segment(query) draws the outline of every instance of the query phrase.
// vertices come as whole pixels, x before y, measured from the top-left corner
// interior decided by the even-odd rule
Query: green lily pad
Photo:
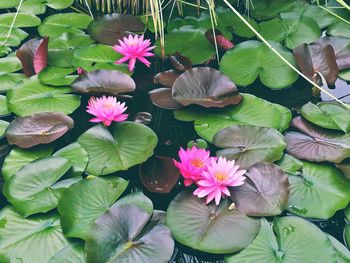
[[[287,10],[292,7],[295,2],[296,1],[290,0],[251,0],[250,2],[251,6],[250,15],[254,18],[260,20],[265,20],[276,17],[280,13]]]
[[[133,122],[121,122],[112,126],[112,133],[105,127],[101,125],[96,126],[83,133],[78,139],[78,141],[88,153],[89,157],[87,172],[94,175],[103,175],[113,173],[117,171],[126,170],[134,165],[142,163],[152,156],[154,148],[157,144],[157,136],[151,129],[144,125]]]
[[[346,133],[350,131],[350,111],[339,103],[331,102],[321,102],[316,105],[310,102],[306,104],[301,108],[301,113],[304,118],[313,123],[321,127],[330,129],[341,130]]]
[[[6,92],[9,90],[13,89],[16,85],[16,84],[25,79],[26,79],[25,75],[21,73],[7,73],[3,74],[0,74],[0,92]]]
[[[21,259],[21,262],[30,263],[47,262],[54,255],[69,244],[67,240],[63,237],[58,215],[51,213],[52,214],[37,215],[26,219],[16,212],[14,208],[10,207],[5,207],[0,212],[0,236],[2,237],[0,241],[0,255],[9,262],[15,262]]]
[[[54,38],[54,37],[58,37],[64,33],[74,33],[81,34],[85,33],[80,29],[86,29],[92,20],[90,16],[84,14],[76,13],[59,13],[61,14],[56,14],[45,18],[43,22],[38,28],[39,33],[42,37],[47,36]]]
[[[7,105],[7,101],[6,96],[0,95],[0,116],[8,115],[10,113]]]
[[[228,159],[237,161],[241,168],[245,169],[259,162],[273,162],[282,158],[283,152],[287,145],[283,135],[275,129],[250,125],[236,125],[234,126],[228,127],[221,130],[215,135],[213,141],[215,145],[220,148],[224,148],[216,152],[216,156],[223,156]]]
[[[237,254],[225,257],[225,263],[234,263],[232,262],[248,263],[255,261],[262,263],[277,263],[283,261],[284,263],[307,262],[333,262],[335,254],[331,243],[324,233],[312,223],[297,217],[290,216],[286,217],[274,218],[273,227],[264,219],[262,219],[260,231],[256,239],[244,250]]]
[[[71,182],[66,185],[59,184],[55,185],[55,184],[71,167],[70,161],[61,157],[49,157],[34,161],[26,165],[4,183],[3,192],[7,199],[16,209],[19,212],[26,217],[41,212],[46,212],[55,208],[64,188],[68,187]]]
[[[42,84],[44,84],[54,86],[66,86],[71,84],[78,76],[79,75],[69,75],[74,72],[75,72],[75,69],[71,68],[50,67],[47,67],[41,71],[38,76],[38,78]]]
[[[112,207],[117,206],[133,205],[138,207],[142,210],[146,211],[150,216],[151,216],[155,211],[152,210],[154,209],[152,201],[141,192],[137,191],[138,192],[132,192],[120,199],[115,203],[114,203]]]
[[[348,70],[344,70],[340,71],[338,76],[342,79],[346,81],[350,81],[350,69],[346,69]],[[0,79],[1,81],[1,77]]]
[[[48,262],[49,263],[86,263],[86,257],[83,244],[79,243],[73,243],[75,244],[70,244],[67,246],[58,251],[53,257],[52,256]]]
[[[51,8],[59,10],[62,9],[66,8],[73,4],[74,0],[62,0],[58,1],[52,0],[27,0],[25,1],[24,1],[21,7],[21,12],[23,13],[36,14],[44,14],[46,11],[46,6],[48,6]]]
[[[66,189],[59,201],[58,206],[58,210],[61,216],[61,226],[66,237],[75,237],[85,239],[90,225],[101,215],[111,207],[113,203],[117,200],[127,187],[128,182],[121,178],[116,177],[107,179],[95,177],[90,179],[88,178],[80,181]]]
[[[328,239],[329,239],[332,244],[333,247],[336,252],[336,262],[342,263],[346,263],[350,261],[350,251],[344,245],[331,235],[327,234]]]
[[[121,206],[114,206],[107,212],[99,217],[94,224],[90,228],[85,247],[87,254],[87,263],[104,262],[143,262],[147,263],[156,262],[168,262],[172,255],[174,248],[174,241],[171,236],[170,230],[163,223],[152,220],[149,223],[150,215],[145,211],[133,205],[125,205]]]
[[[201,64],[211,59],[215,54],[215,49],[207,40],[205,36],[206,28],[198,28],[191,26],[184,26],[179,28],[178,28],[171,31],[165,35],[165,55],[171,55],[177,52],[183,56],[187,57],[191,60],[193,64]],[[156,45],[155,53],[159,56],[162,54],[161,49],[160,42],[157,40]],[[200,52],[197,51],[200,50]]]
[[[21,69],[22,69],[22,65],[20,61],[16,56],[15,53],[10,53],[8,56],[0,58],[0,73],[10,73],[15,72]]]
[[[231,198],[239,211],[246,215],[253,216],[272,216],[281,214],[287,206],[290,192],[288,178],[284,173],[277,165],[270,163],[258,163],[248,169],[246,173],[246,179],[244,184],[240,186],[231,189]]]
[[[284,154],[282,158],[278,163],[278,164],[284,172],[289,173],[287,174],[299,175],[301,174],[301,170],[303,166],[303,162],[292,156],[288,154]]]
[[[63,114],[59,113],[49,112],[40,113],[25,117],[17,117],[11,122],[6,130],[5,134],[10,145],[14,144],[22,148],[29,148],[35,146],[39,144],[46,144],[50,143],[54,141],[63,135],[69,130],[73,128],[75,122],[71,118]]]
[[[317,23],[311,18],[294,13],[282,13],[279,17],[263,22],[259,24],[260,32],[266,40],[279,42],[283,42],[284,46],[290,49],[293,49],[301,44],[306,43],[310,43],[317,40],[321,37],[321,31]]]
[[[68,87],[63,87],[57,88],[45,85],[41,83],[35,75],[33,77],[22,82],[13,90],[8,91],[7,96],[9,109],[18,116],[26,116],[42,112],[57,112],[65,114],[70,114],[80,106],[80,96],[69,94],[72,90]]]
[[[259,77],[261,82],[266,86],[273,89],[281,89],[289,86],[297,80],[298,74],[295,72],[287,65],[263,43],[259,41],[251,40],[240,43],[234,47],[236,48],[227,51],[221,60],[220,65],[220,71],[232,79],[236,85],[243,86],[247,86],[251,84]],[[293,65],[296,66],[296,63],[291,53],[279,43],[271,42],[271,45],[285,58]]]
[[[6,41],[6,38],[10,29],[9,27],[0,25],[0,43],[4,43],[4,45],[9,46],[17,47],[28,35],[28,33],[19,28],[13,27],[7,40]]]
[[[0,49],[0,57],[1,57],[5,56],[11,52],[11,48],[6,46],[1,46]]]
[[[2,175],[5,181],[9,180],[12,176],[18,172],[21,168],[30,163],[38,159],[39,159],[51,156],[52,152],[52,148],[50,147],[44,146],[46,147],[39,146],[41,147],[32,148],[29,150],[25,150],[17,147],[11,150],[11,151],[6,157],[3,164],[2,169]]]
[[[54,153],[53,156],[58,156],[63,157],[67,159],[71,162],[72,166],[72,170],[68,172],[69,176],[69,177],[73,177],[80,176],[85,170],[87,166],[88,162],[88,155],[84,148],[78,143],[76,142],[71,144],[70,144]]]
[[[195,111],[189,109],[179,110],[175,113],[176,118],[185,119],[189,121],[195,120],[195,130],[205,140],[212,142],[215,134],[222,129],[235,125],[254,125],[263,127],[274,128],[280,131],[283,131],[289,127],[289,123],[291,119],[291,112],[286,108],[280,105],[271,103],[267,101],[249,94],[241,94],[244,98],[240,104],[231,106],[212,112],[205,111],[202,109]]]
[[[327,28],[327,34],[333,36],[338,36],[349,37],[350,33],[350,26],[349,24],[342,21],[340,21],[331,25]]]
[[[21,0],[4,0],[0,2],[0,9],[12,8],[18,5],[19,5],[20,1]]]
[[[15,22],[13,26],[16,27],[34,27],[40,25],[41,21],[37,16],[31,14],[19,13],[18,14],[15,21]],[[10,27],[10,26],[16,15],[16,13],[6,13],[0,15],[0,25]]]
[[[198,198],[188,191],[183,191],[173,199],[168,208],[166,216],[166,225],[170,228],[175,239],[182,244],[201,251],[216,254],[233,253],[243,249],[249,245],[254,239],[259,231],[260,225],[260,220],[248,217],[234,209],[230,211],[227,199],[221,201],[219,206],[212,204],[206,205],[204,200]]]
[[[300,174],[294,175],[289,174],[289,178],[291,193],[288,205],[288,210],[293,213],[300,216],[321,219],[327,219],[333,216],[335,212],[346,207],[350,201],[349,190],[350,192],[350,181],[345,178],[340,170],[329,164],[320,164],[303,161],[303,167]]]
[[[9,124],[9,123],[3,120],[0,120],[0,137],[1,139],[4,135],[5,131]]]

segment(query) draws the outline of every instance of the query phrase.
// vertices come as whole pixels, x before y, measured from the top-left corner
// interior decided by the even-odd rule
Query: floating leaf
[[[301,174],[301,170],[303,166],[303,163],[299,160],[292,156],[288,154],[284,154],[282,158],[278,163],[278,164],[284,172],[289,173],[287,174],[299,175]]]
[[[328,219],[334,215],[337,211],[346,207],[350,200],[349,192],[350,190],[350,181],[344,177],[340,170],[329,164],[320,164],[303,161],[303,167],[299,175],[289,175],[289,178],[291,193],[288,205],[288,210],[293,213],[300,216],[321,219]]]
[[[148,93],[153,104],[161,108],[173,110],[174,109],[178,109],[182,107],[184,107],[174,99],[172,95],[172,89],[170,88],[159,88],[153,90]]]
[[[192,67],[192,63],[189,58],[185,57],[178,53],[173,54],[175,55],[170,56],[170,61],[173,66],[175,70],[179,71],[183,71],[190,70]]]
[[[228,199],[222,200],[219,206],[212,204],[206,205],[204,200],[198,198],[188,191],[183,191],[173,199],[168,208],[166,216],[166,225],[170,228],[175,239],[182,244],[201,251],[216,254],[233,253],[243,249],[249,245],[255,239],[260,227],[260,220],[248,217],[236,210],[229,210]]]
[[[17,50],[16,54],[20,61],[21,61],[24,73],[28,78],[38,73],[46,67],[47,61],[48,37],[42,39],[36,38],[30,40],[23,44],[20,49]]]
[[[350,180],[350,164],[349,162],[345,160],[345,161],[339,164],[336,164],[336,167],[343,172],[343,174],[346,178]]]
[[[261,226],[259,233],[255,240],[245,249],[240,253],[228,256],[225,257],[225,262],[228,263],[238,262],[243,263],[251,263],[254,259],[262,263],[282,262],[334,262],[334,250],[331,243],[325,233],[324,233],[312,223],[297,217],[289,216],[287,217],[274,217],[273,226],[264,219],[262,219]]]
[[[132,192],[120,199],[115,203],[114,203],[112,207],[118,206],[133,205],[134,205],[147,212],[150,216],[156,212],[157,211],[153,211],[153,204],[151,200],[141,192],[137,191],[138,192]]]
[[[0,7],[1,9],[12,8],[18,5],[19,5],[20,1],[21,0],[3,0],[2,2],[1,0]]]
[[[84,179],[69,187],[62,195],[58,204],[58,210],[61,216],[61,226],[66,237],[75,237],[85,239],[90,225],[101,215],[111,207],[113,203],[117,200],[127,187],[128,182],[121,178],[116,177],[112,178],[96,178]]]
[[[272,216],[281,214],[287,206],[290,191],[289,190],[289,185],[288,178],[284,173],[277,165],[270,163],[258,163],[248,169],[246,173],[246,179],[243,185],[235,187],[231,190],[231,198],[239,211],[246,215],[253,216]]]
[[[24,1],[21,7],[21,12],[23,13],[36,14],[44,14],[46,11],[46,6],[48,6],[51,8],[60,10],[68,7],[73,4],[74,0],[62,0],[58,1],[52,0],[26,0],[28,1]]]
[[[10,113],[7,105],[7,101],[6,96],[0,95],[0,116],[8,115]]]
[[[15,53],[10,53],[8,56],[0,58],[0,72],[3,73],[10,73],[15,72],[21,69],[22,69],[22,67],[21,63],[17,57],[16,58]]]
[[[235,84],[241,86],[247,86],[251,84],[259,77],[261,82],[266,86],[273,89],[281,89],[289,86],[297,80],[298,74],[296,73],[288,66],[268,47],[264,43],[253,40],[240,43],[234,47],[236,48],[227,51],[221,60],[220,65],[220,71],[232,79]],[[290,52],[280,44],[278,43],[271,42],[271,45],[286,59],[293,65],[296,66],[295,60]]]
[[[292,7],[295,2],[294,0],[251,0],[250,4],[254,7],[250,11],[250,15],[254,18],[260,20],[265,20],[276,17],[280,13],[287,10]]]
[[[112,126],[112,134],[107,128],[100,125],[93,127],[81,135],[78,139],[78,141],[88,153],[89,157],[87,172],[94,175],[103,175],[113,173],[117,171],[126,170],[134,165],[142,163],[148,159],[153,153],[153,151],[157,143],[157,136],[151,129],[144,125],[132,122],[122,122]]]
[[[309,121],[316,125],[321,127],[330,129],[341,130],[346,133],[350,131],[350,111],[346,108],[340,104],[335,102],[321,102],[316,105],[310,102],[306,104],[301,108],[301,113],[304,118]]]
[[[13,89],[16,85],[16,84],[25,79],[26,79],[25,75],[20,73],[7,73],[3,74],[0,74],[0,92],[6,92],[9,90]]]
[[[173,88],[172,87],[174,83],[181,73],[173,70],[168,70],[170,71],[161,72],[154,76],[154,83],[163,85],[164,86],[169,88]]]
[[[147,224],[150,218],[148,213],[133,205],[126,205],[122,206],[115,206],[97,219],[90,229],[85,247],[87,254],[87,263],[104,262],[168,262],[172,255],[174,248],[174,242],[168,227],[158,222],[151,222]]]
[[[76,181],[66,182],[62,181],[55,185],[55,184],[71,167],[70,161],[61,157],[49,157],[34,161],[26,165],[15,174],[8,180],[4,184],[3,192],[7,199],[16,209],[20,213],[27,217],[33,214],[46,212],[51,210],[56,207],[63,190]]]
[[[69,94],[72,90],[68,87],[63,87],[57,88],[40,83],[37,77],[33,75],[33,77],[22,82],[13,90],[8,91],[7,96],[9,109],[18,116],[26,116],[42,112],[56,112],[66,114],[70,114],[80,106],[80,96]]]
[[[334,36],[338,36],[349,37],[350,33],[350,25],[347,23],[343,21],[338,21],[338,22],[333,24],[328,27],[326,33],[329,35]]]
[[[224,148],[223,150],[219,150],[215,153],[219,156],[223,156],[231,160],[236,160],[240,167],[245,169],[259,162],[267,161],[268,162],[272,162],[281,159],[284,150],[286,146],[286,143],[283,135],[276,130],[272,128],[261,127],[249,125],[237,125],[228,127],[221,130],[215,135],[213,141],[215,145],[220,148]]]
[[[338,163],[346,158],[350,157],[350,134],[343,134],[339,132],[327,130],[316,126],[301,118],[301,117],[297,117],[292,120],[291,125],[296,128],[302,131],[303,133],[291,131],[287,132],[285,135],[287,142],[287,151],[292,155],[298,158],[316,162],[327,161]]]
[[[17,13],[19,14],[13,13],[6,13],[0,15],[0,25],[2,26],[6,26],[9,28],[13,21],[14,21],[13,27],[34,27],[40,25],[41,21],[40,18],[36,17],[35,15],[22,13]],[[14,19],[15,15],[16,16],[15,20]]]
[[[64,86],[71,85],[71,83],[79,76],[75,75],[68,75],[76,71],[72,68],[48,67],[47,67],[41,71],[38,76],[38,78],[42,84],[50,85],[55,86]]]
[[[59,220],[59,216],[55,214],[50,214],[38,215],[26,219],[16,212],[14,208],[10,207],[6,207],[0,211],[0,223],[1,221],[0,233],[1,238],[0,245],[0,253],[2,257],[9,262],[16,262],[21,258],[22,262],[29,263],[48,262],[50,258],[63,248],[69,244],[67,240],[63,236]]]
[[[336,262],[345,263],[349,261],[350,259],[350,252],[347,247],[346,247],[334,237],[328,234],[327,235],[327,236],[331,243],[336,253]]]
[[[113,45],[117,44],[117,40],[128,35],[129,33],[134,32],[140,32],[144,31],[144,25],[138,17],[126,14],[114,13],[112,14],[108,14],[97,18],[90,24],[88,29],[91,36],[95,40],[100,43],[113,46]]]
[[[20,45],[21,41],[23,41],[28,35],[28,33],[19,28],[13,27],[10,33],[10,28],[7,26],[0,25],[0,41],[1,45],[10,46],[16,47]]]
[[[139,171],[140,178],[143,184],[150,192],[161,193],[169,193],[173,189],[177,182],[180,175],[178,168],[173,164],[173,159],[168,157],[162,156],[156,156],[145,163],[140,167],[140,173]]]
[[[120,71],[116,70],[95,70],[79,76],[72,84],[72,88],[74,92],[86,94],[106,94],[117,95],[121,93],[132,92],[136,89],[136,85],[133,79],[128,75]]]
[[[1,139],[4,135],[5,131],[9,124],[8,122],[1,120],[0,121],[0,137]]]
[[[53,257],[52,256],[48,262],[49,263],[86,263],[86,257],[83,244],[79,243],[75,243],[67,246],[58,251]]]
[[[206,107],[224,107],[231,104],[239,104],[243,97],[237,93],[238,91],[234,83],[227,77],[216,70],[208,67],[198,67],[187,71],[180,75],[175,81],[172,88],[172,96],[176,101],[185,106],[192,104],[197,104]]]
[[[74,127],[74,121],[69,117],[60,113],[39,113],[31,116],[23,117],[18,117],[11,122],[6,130],[5,135],[10,145],[14,144],[22,148],[28,148],[40,144],[47,144],[54,141],[60,137],[64,134],[70,129]]]

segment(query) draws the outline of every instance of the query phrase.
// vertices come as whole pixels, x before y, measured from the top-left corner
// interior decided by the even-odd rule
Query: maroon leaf
[[[178,53],[177,53],[174,55],[170,56],[170,60],[172,64],[175,69],[175,70],[180,71],[184,71],[188,70],[192,68],[192,64],[191,60],[187,57],[183,56]]]
[[[223,51],[226,51],[234,47],[234,44],[228,39],[218,30],[215,29],[215,37],[212,29],[209,29],[205,34],[205,35],[207,39],[211,44],[215,46],[215,39],[218,48]]]
[[[140,168],[139,175],[141,180],[143,184],[150,192],[161,193],[169,193],[177,183],[180,174],[178,169],[174,164],[172,159],[168,157],[161,156],[157,156],[144,163]]]
[[[182,108],[180,107],[184,107],[172,98],[172,92],[171,88],[159,88],[149,92],[149,95],[151,100],[153,104],[161,108],[172,110]]]
[[[324,37],[320,38],[317,42],[323,45],[323,46],[330,45],[333,47],[336,59],[337,64],[340,71],[341,70],[346,69],[350,67],[350,38],[343,37],[337,36],[331,36],[329,37]]]
[[[21,61],[24,73],[28,78],[38,73],[47,66],[48,39],[48,36],[42,39],[36,38],[30,40],[25,43],[17,50],[16,55],[19,59]]]
[[[167,87],[172,88],[173,85],[175,81],[181,74],[182,73],[172,70],[168,70],[170,71],[161,72],[157,74],[154,78],[154,83],[163,85],[163,86]]]

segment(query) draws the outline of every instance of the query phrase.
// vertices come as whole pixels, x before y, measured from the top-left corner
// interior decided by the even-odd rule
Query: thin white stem
[[[16,12],[12,22],[10,26],[9,30],[5,39],[0,45],[0,47],[4,46],[7,43],[8,39],[10,36],[16,20],[20,10],[21,6],[23,2],[23,0],[21,0],[19,4]]]
[[[91,17],[94,19],[94,17],[89,5],[87,1],[88,0],[85,0],[85,3],[87,7]]]

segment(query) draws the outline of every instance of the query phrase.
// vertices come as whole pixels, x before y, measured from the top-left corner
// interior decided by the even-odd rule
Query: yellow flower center
[[[103,104],[102,107],[104,109],[112,109],[113,108],[113,104],[108,102],[107,102]]]
[[[219,172],[215,172],[214,175],[217,180],[221,182],[225,180],[226,180],[227,176],[227,174],[225,173]]]
[[[190,163],[192,164],[190,165],[196,166],[194,167],[200,168],[204,166],[204,163],[201,159],[195,158],[193,159],[192,159]]]

